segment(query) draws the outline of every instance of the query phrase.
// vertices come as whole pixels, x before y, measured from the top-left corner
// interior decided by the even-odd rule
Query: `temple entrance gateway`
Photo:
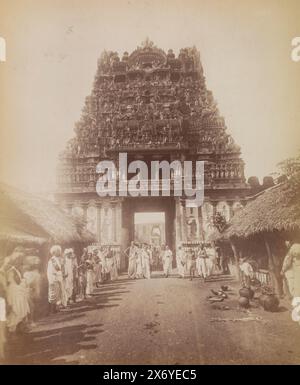
[[[178,244],[184,244],[187,248],[204,241],[208,241],[214,229],[216,214],[228,221],[236,208],[243,204],[249,188],[245,182],[244,165],[239,147],[227,132],[225,121],[219,111],[212,92],[207,89],[199,52],[194,48],[182,48],[177,56],[170,50],[166,52],[147,41],[130,54],[126,52],[120,57],[116,52],[106,51],[100,57],[92,91],[86,99],[81,119],[76,124],[74,136],[60,155],[57,177],[58,187],[56,198],[67,212],[82,216],[99,244],[117,247],[121,250],[121,269],[126,269],[125,251],[136,236],[149,239],[154,243],[166,243],[174,253]],[[163,194],[167,190],[160,183],[154,184],[154,189],[158,194],[143,194],[144,190],[137,196],[120,194],[105,196],[97,195],[96,185],[100,177],[97,167],[100,161],[108,160],[116,166],[112,177],[122,192],[127,191],[132,175],[120,168],[120,154],[127,154],[128,164],[134,161],[143,161],[150,171],[152,162],[179,162],[183,167],[185,161],[204,161],[204,202],[201,207],[192,207],[186,204],[187,196],[176,196],[172,193],[178,176],[187,178],[173,169],[169,174],[171,193],[168,197]],[[164,229],[155,225],[143,236],[137,228],[138,214],[162,213],[164,217]],[[149,186],[142,183],[151,178],[149,174],[137,179],[149,190]],[[152,180],[167,179],[160,173],[156,172]]]
[[[161,258],[161,247],[166,243],[165,228],[165,212],[135,212],[134,215],[134,241],[140,243],[151,245],[152,250],[151,257],[151,271],[162,271],[163,268]]]
[[[141,243],[144,243],[158,247],[160,247],[165,244],[165,212],[135,212],[134,215],[134,241]]]
[[[175,228],[174,224],[175,220],[175,200],[171,197],[139,197],[137,198],[128,198],[123,201],[122,206],[122,217],[123,241],[124,246],[135,240],[144,243],[149,243],[166,244],[173,248],[176,242],[175,235]]]

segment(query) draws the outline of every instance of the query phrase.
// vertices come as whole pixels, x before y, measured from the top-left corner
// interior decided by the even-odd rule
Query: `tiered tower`
[[[116,52],[103,52],[98,62],[98,67],[91,95],[87,96],[80,120],[75,126],[75,135],[68,143],[65,150],[61,155],[57,174],[58,188],[57,197],[65,208],[85,215],[88,221],[88,227],[97,234],[99,242],[126,246],[133,234],[131,217],[133,212],[159,207],[165,208],[174,205],[168,215],[172,229],[167,240],[174,246],[179,242],[192,242],[207,238],[212,229],[213,217],[218,210],[229,220],[234,209],[242,203],[247,191],[244,175],[244,164],[240,156],[240,149],[226,130],[224,118],[220,115],[211,91],[207,90],[199,53],[195,47],[181,49],[177,58],[171,49],[166,53],[147,39],[142,45],[129,55],[126,51],[121,58]],[[96,166],[100,160],[109,159],[117,161],[119,152],[127,152],[129,160],[138,159],[148,162],[152,160],[205,160],[205,204],[199,209],[186,208],[182,199],[171,198],[173,203],[154,198],[146,200],[141,198],[111,199],[98,197],[95,188],[97,178]]]

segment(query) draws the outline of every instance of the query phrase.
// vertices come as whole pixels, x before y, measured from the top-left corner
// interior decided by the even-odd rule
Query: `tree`
[[[248,178],[248,184],[249,184],[251,188],[254,192],[255,193],[261,190],[261,186],[259,182],[259,180],[257,176],[252,176]]]
[[[295,157],[289,158],[279,163],[278,166],[281,172],[281,177],[286,176],[286,188],[287,198],[292,200],[299,201],[300,195],[300,153]],[[300,207],[300,202],[299,205]]]
[[[225,216],[223,215],[219,212],[217,212],[213,219],[214,225],[218,230],[220,232],[224,231],[225,228],[227,223],[226,220]]]
[[[272,176],[265,176],[263,179],[263,188],[266,189],[274,186],[274,181]]]

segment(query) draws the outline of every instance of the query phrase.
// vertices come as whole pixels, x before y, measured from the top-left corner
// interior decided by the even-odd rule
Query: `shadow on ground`
[[[85,350],[92,350],[97,348],[96,339],[97,335],[105,331],[105,325],[102,323],[93,324],[81,323],[74,325],[67,324],[84,316],[88,312],[109,307],[117,307],[122,299],[121,295],[130,291],[123,288],[128,288],[134,281],[121,280],[102,285],[95,293],[93,297],[72,305],[67,309],[60,312],[54,315],[46,317],[40,320],[37,328],[26,334],[10,337],[7,344],[6,364],[79,364],[79,360],[69,360],[63,357],[73,355],[81,350],[83,360]],[[52,324],[55,328],[50,328]]]

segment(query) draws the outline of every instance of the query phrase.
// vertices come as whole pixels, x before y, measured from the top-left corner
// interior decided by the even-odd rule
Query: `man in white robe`
[[[182,248],[182,246],[179,246],[176,255],[176,261],[178,273],[180,278],[184,278],[185,274],[186,264],[186,256],[185,252]]]
[[[217,262],[217,254],[215,250],[211,245],[212,244],[208,244],[208,245],[205,249],[208,258],[206,261],[207,273],[207,277],[208,277],[216,273],[217,266],[216,268]]]
[[[68,303],[72,298],[74,287],[74,270],[75,266],[74,265],[73,250],[71,249],[67,249],[64,251],[65,263],[65,276],[66,274],[65,281],[65,290]]]
[[[150,267],[150,256],[147,250],[147,246],[145,244],[141,250],[142,256],[142,264],[143,274],[144,278],[150,279],[151,278]]]
[[[171,274],[172,268],[172,259],[173,255],[172,252],[166,244],[165,250],[163,253],[163,258],[162,256],[163,263],[163,267],[164,275],[166,278]]]
[[[48,286],[48,293],[49,311],[50,313],[58,311],[56,306],[62,303],[62,286],[63,276],[61,262],[61,247],[58,245],[54,245],[50,250],[51,257],[48,262],[47,270]]]
[[[203,244],[202,244],[198,250],[196,264],[197,271],[198,275],[204,279],[204,282],[206,279],[209,275],[209,263],[207,254]]]
[[[131,245],[129,249],[128,262],[128,278],[131,279],[135,279],[136,277],[136,256],[137,250],[135,244],[134,246],[134,242],[131,242]]]

